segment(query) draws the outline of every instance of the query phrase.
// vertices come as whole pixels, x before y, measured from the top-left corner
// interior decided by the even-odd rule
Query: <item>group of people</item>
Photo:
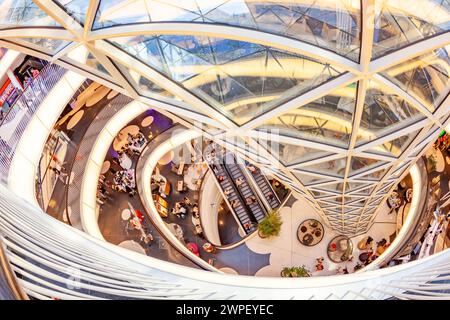
[[[106,201],[111,200],[113,200],[108,190],[109,189],[111,188],[111,184],[107,181],[105,175],[101,174],[99,178],[97,189],[97,202],[99,205],[103,205]]]
[[[132,218],[127,221],[126,230],[139,230],[141,233],[140,241],[144,243],[145,245],[150,246],[151,246],[153,240],[153,236],[150,232],[149,234],[148,228],[144,225],[144,216],[139,210],[135,210],[134,215]]]
[[[125,146],[132,152],[137,155],[139,155],[147,141],[147,140],[141,130],[139,128],[139,132],[134,135],[128,132],[127,141],[128,142]]]
[[[192,221],[195,229],[193,233],[203,239],[204,239],[203,230],[200,222],[200,218],[199,207],[197,203],[192,203],[190,199],[186,195],[182,201],[175,202],[175,203],[171,211],[172,214],[182,219],[185,219],[189,211],[192,215]]]
[[[131,169],[127,170],[117,171],[114,176],[113,182],[112,189],[116,191],[128,193],[130,197],[133,197],[136,193],[136,187],[134,175],[134,169]]]

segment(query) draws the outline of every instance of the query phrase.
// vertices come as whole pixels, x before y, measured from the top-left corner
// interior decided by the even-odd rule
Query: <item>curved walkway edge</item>
[[[142,202],[154,224],[172,245],[191,260],[205,269],[216,272],[222,272],[194,254],[183,245],[168,228],[158,213],[154,203],[150,185],[151,177],[158,161],[167,153],[186,142],[196,138],[202,134],[197,131],[190,129],[183,129],[179,126],[175,126],[154,138],[146,147],[142,153],[136,168],[136,183]]]

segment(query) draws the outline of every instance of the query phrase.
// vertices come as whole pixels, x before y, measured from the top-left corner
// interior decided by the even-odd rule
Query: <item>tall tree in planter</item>
[[[267,238],[273,236],[278,236],[280,232],[282,223],[281,218],[279,211],[274,210],[270,210],[272,211],[269,211],[265,218],[258,224],[258,233],[261,238]]]

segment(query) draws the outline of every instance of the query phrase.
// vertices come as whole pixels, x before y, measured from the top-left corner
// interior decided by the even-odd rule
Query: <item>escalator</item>
[[[244,200],[252,198],[255,200],[252,204],[245,202],[254,218],[259,223],[265,217],[266,213],[265,209],[258,199],[258,197],[248,182],[246,177],[243,172],[241,167],[236,161],[235,157],[231,153],[227,152],[224,157],[224,166],[232,179],[241,195]],[[235,184],[238,179],[243,182],[238,186]]]

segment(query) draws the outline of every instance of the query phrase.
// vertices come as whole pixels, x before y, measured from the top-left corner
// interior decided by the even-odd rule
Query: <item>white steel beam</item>
[[[256,30],[234,26],[219,24],[200,23],[190,22],[179,22],[161,23],[156,22],[152,23],[146,23],[129,25],[117,26],[96,30],[90,33],[87,40],[90,41],[120,37],[137,36],[146,35],[150,36],[159,35],[190,35],[214,37],[255,43],[303,55],[338,67],[358,75],[360,72],[358,64],[349,59],[330,51],[305,42],[282,36]]]

